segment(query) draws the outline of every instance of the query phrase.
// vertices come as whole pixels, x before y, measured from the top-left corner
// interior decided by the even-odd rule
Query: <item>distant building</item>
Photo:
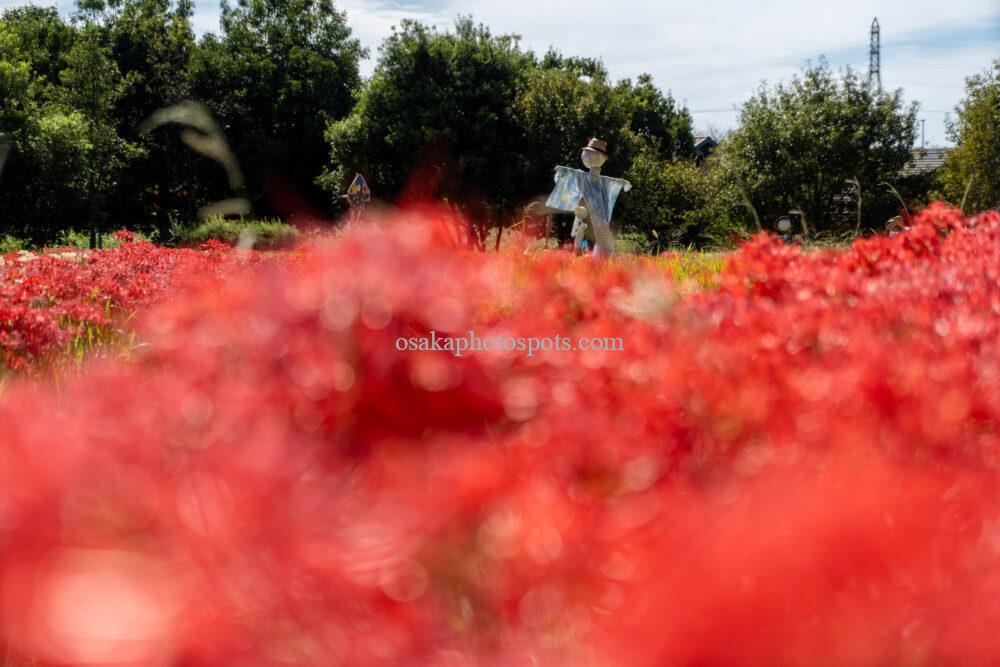
[[[710,135],[696,135],[694,138],[694,148],[696,156],[696,161],[700,164],[707,158],[718,144]]]
[[[930,148],[914,149],[911,151],[912,155],[911,160],[903,169],[902,173],[903,177],[931,174],[941,167],[949,149],[944,147],[928,147]]]

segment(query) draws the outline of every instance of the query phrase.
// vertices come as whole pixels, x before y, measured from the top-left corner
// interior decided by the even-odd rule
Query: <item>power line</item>
[[[722,88],[704,89],[697,89],[693,91],[685,91],[684,99],[692,100],[708,98],[729,93],[745,91],[750,92],[755,92],[764,81],[760,77]],[[854,62],[845,65],[856,69],[860,63]],[[792,68],[792,65],[787,66]]]
[[[909,40],[901,40],[892,44],[895,46],[902,47],[940,48],[962,50],[980,50],[995,53],[996,47],[972,45],[973,44],[956,44],[929,42],[921,42]]]
[[[959,81],[950,83],[930,82],[915,82],[899,81],[899,85],[904,86],[923,87],[946,88],[963,88],[963,82]]]
[[[856,44],[832,49],[819,49],[741,65],[689,75],[675,79],[657,82],[662,86],[699,80],[728,74],[753,70],[772,65],[798,61],[814,57],[860,49],[861,45]]]
[[[903,64],[901,65],[894,65],[892,69],[911,69],[922,70],[929,69],[946,71],[965,72],[969,72],[971,69],[964,67],[953,67],[912,64]]]
[[[673,85],[725,76],[732,73],[750,71],[764,67],[786,63],[812,56],[817,52],[813,51],[792,55],[779,57],[677,78],[671,80],[659,82],[661,86]],[[880,25],[876,17],[871,24],[869,51],[869,81],[882,90],[881,69],[881,44]],[[684,101],[701,99],[741,92],[751,92],[762,83],[759,78],[754,81],[715,89],[696,91],[692,96],[688,90]],[[918,87],[930,87],[955,88],[960,83],[921,82],[905,81],[899,85]],[[737,108],[712,108],[693,110],[689,109],[690,113],[708,114],[723,113],[737,113]],[[858,49],[857,45],[825,50],[829,53],[836,53]],[[964,68],[928,66],[925,68],[954,71],[964,71]],[[952,112],[939,110],[921,110],[927,113],[947,114]],[[911,69],[904,64],[900,69]]]
[[[685,94],[683,99],[694,100],[709,98],[732,93],[736,93],[744,91],[751,92],[760,84],[760,79],[755,81],[714,90],[699,92],[695,95]]]
[[[953,18],[939,17],[935,16],[933,20],[934,23],[940,23],[944,22],[959,23],[967,25],[971,23],[975,23],[975,21],[968,18]],[[883,16],[883,18],[888,18],[889,20],[903,22],[914,21],[914,16],[891,16],[887,17]]]
[[[662,53],[654,57],[643,57],[639,59],[613,62],[610,66],[615,67],[637,63],[641,63],[709,52],[713,52],[732,46],[732,41],[714,45],[692,49]],[[749,43],[763,41],[770,41],[784,37],[819,32],[828,32],[830,28],[854,23],[853,19],[807,29],[799,30],[740,40],[741,43]]]

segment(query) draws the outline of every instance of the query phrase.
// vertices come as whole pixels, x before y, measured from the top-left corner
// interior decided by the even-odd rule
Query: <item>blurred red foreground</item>
[[[902,235],[858,241],[847,250],[807,253],[761,236],[733,255],[717,289],[689,294],[648,260],[595,262],[554,252],[531,258],[449,250],[429,224],[407,219],[305,251],[293,262],[256,262],[249,270],[203,271],[183,293],[145,310],[139,330],[143,346],[130,362],[101,362],[56,389],[7,386],[0,413],[0,624],[14,665],[878,665],[982,665],[1000,662],[1000,226],[996,212],[970,219],[940,206],[925,213]],[[400,336],[467,334],[622,338],[625,352],[451,355],[439,352],[399,352],[393,342]]]

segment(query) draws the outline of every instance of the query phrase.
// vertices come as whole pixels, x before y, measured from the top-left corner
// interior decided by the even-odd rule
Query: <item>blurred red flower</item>
[[[594,263],[557,252],[536,259],[455,251],[437,226],[409,218],[267,263],[224,248],[196,257],[137,243],[78,265],[109,303],[144,307],[132,360],[97,362],[59,388],[8,386],[0,411],[0,626],[14,656],[27,664],[256,665],[789,664],[992,664],[1000,659],[993,629],[1000,623],[1000,347],[1000,214],[971,218],[936,206],[897,236],[860,240],[848,249],[809,253],[762,235],[732,254],[717,289],[687,294],[650,261]],[[399,351],[393,341],[434,331],[440,335],[622,337],[625,352],[476,353],[457,358],[442,352]],[[50,293],[30,281],[66,276],[73,260],[40,257],[14,270],[7,257],[7,277],[30,283],[16,300],[30,331],[31,297]],[[87,304],[82,285],[58,301]]]

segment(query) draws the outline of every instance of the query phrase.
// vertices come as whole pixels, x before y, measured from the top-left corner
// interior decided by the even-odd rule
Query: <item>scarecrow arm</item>
[[[536,217],[570,213],[573,211],[565,211],[561,209],[557,209],[546,206],[544,203],[537,201],[529,204],[526,209],[528,214]]]

